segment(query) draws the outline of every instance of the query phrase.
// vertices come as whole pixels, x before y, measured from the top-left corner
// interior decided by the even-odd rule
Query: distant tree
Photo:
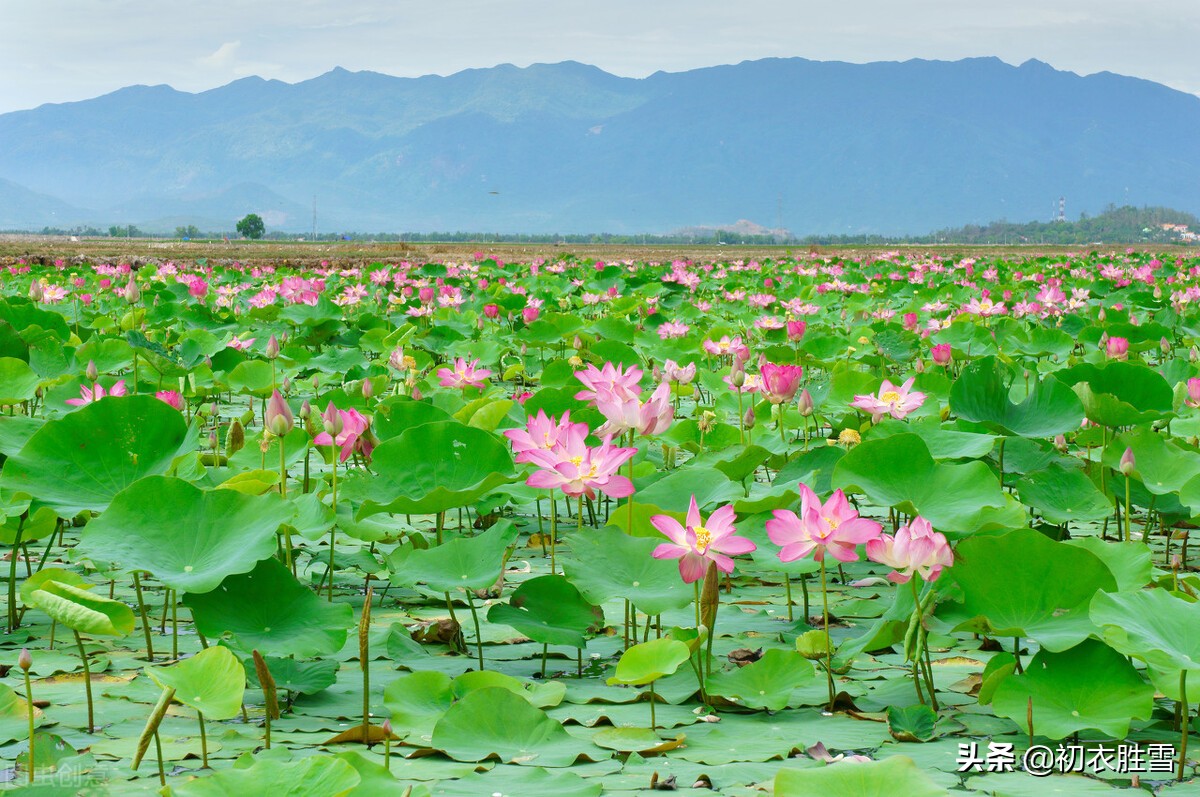
[[[265,233],[265,224],[262,218],[257,214],[251,213],[246,216],[237,222],[236,229],[238,233],[247,238],[254,239],[260,239]]]
[[[134,225],[113,225],[108,228],[108,233],[110,237],[129,237],[127,238],[143,237],[143,232]]]
[[[188,225],[186,226],[180,226],[176,227],[174,237],[184,239],[182,238],[192,239],[199,238],[201,234],[199,229],[194,225]]]

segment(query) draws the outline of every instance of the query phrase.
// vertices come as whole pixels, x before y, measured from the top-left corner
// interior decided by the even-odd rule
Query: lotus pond
[[[0,783],[17,794],[250,795],[268,788],[292,795],[593,795],[671,791],[736,795],[1199,794],[1200,562],[1191,535],[1200,512],[1200,258],[1093,252],[972,258],[922,254],[818,255],[751,261],[605,262],[568,256],[510,264],[489,258],[284,268],[244,261],[9,263],[0,282],[0,537],[6,614],[0,645]]]

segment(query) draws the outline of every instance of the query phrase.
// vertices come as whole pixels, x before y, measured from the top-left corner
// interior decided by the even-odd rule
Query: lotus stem
[[[25,689],[29,744],[28,751],[28,783],[33,785],[35,776],[35,708],[32,697],[31,684],[29,673],[29,666],[30,662],[27,651],[23,651],[22,657],[18,660],[21,664]]]
[[[328,601],[332,603],[334,587],[334,559],[336,543],[336,533],[337,521],[336,517],[337,503],[337,488],[338,454],[337,446],[333,445],[330,449],[333,462],[332,483],[332,506],[334,514],[334,522],[330,529],[330,544],[328,573],[329,577]]]
[[[369,721],[370,711],[370,670],[369,637],[373,596],[373,588],[368,585],[359,624],[359,642],[360,664],[363,675],[363,706],[362,741],[369,746],[370,742],[370,725]]]
[[[551,511],[551,520],[550,541],[551,575],[556,574],[556,551],[557,529],[557,498],[552,492],[550,497]]]
[[[916,578],[909,579],[914,602],[912,621],[917,626],[912,630],[914,638],[914,645],[911,655],[911,668],[916,694],[921,705],[927,705],[922,689],[921,682],[922,676],[920,672],[921,664],[921,603]]]
[[[133,771],[137,770],[149,746],[152,737],[157,737],[157,730],[175,694],[175,689],[167,686],[162,692],[155,706],[150,715],[139,739],[131,765]],[[157,749],[161,769],[161,744]]]
[[[785,592],[787,607],[787,618],[790,623],[794,620],[793,611],[792,587],[789,574],[784,573]]]
[[[271,749],[271,720],[279,715],[276,686],[265,660],[258,651],[254,649],[252,653],[256,674],[264,694],[265,737],[264,742],[265,749]]]
[[[482,646],[482,639],[479,619],[472,595],[469,589],[464,588],[467,602],[471,612],[476,636],[477,652],[478,661],[480,672],[485,669]],[[543,678],[545,671],[545,646],[543,652]]]
[[[74,636],[78,646],[84,671],[84,680],[87,703],[88,731],[89,734],[94,733],[94,716],[90,669],[89,660],[80,635],[76,629]]]
[[[1130,509],[1131,499],[1131,480],[1128,474],[1124,476],[1125,486],[1125,525],[1124,542],[1131,542],[1131,513]]]
[[[632,494],[626,498],[628,508],[627,512],[628,520],[628,526],[627,533],[632,534],[633,530],[634,517],[633,512],[633,498]],[[634,475],[634,456],[631,456],[628,462],[628,477],[632,485]],[[629,447],[634,448],[635,436],[632,428],[629,432]]]
[[[1180,702],[1182,718],[1181,725],[1181,740],[1178,764],[1177,781],[1183,781],[1187,752],[1190,710],[1186,690],[1186,684],[1187,668],[1180,671]]]
[[[823,556],[820,563],[820,574],[822,591],[823,611],[823,624],[826,636],[825,644],[826,650],[826,673],[829,696],[828,711],[833,712],[836,700],[835,686],[832,673],[832,643],[829,616],[826,564]]]
[[[17,554],[22,538],[24,525],[28,516],[28,511],[21,513],[18,522],[18,526],[10,553],[10,564],[8,584],[8,633],[12,633],[18,626],[18,620],[16,608],[16,578]]]
[[[144,635],[146,646],[147,659],[150,663],[154,663],[154,654],[152,644],[152,639],[147,610],[139,577],[138,572],[134,570],[133,575],[133,579]]]
[[[287,496],[287,476],[285,456],[285,445],[284,436],[279,436],[279,451],[280,495],[284,500]],[[285,529],[286,551],[286,564],[295,577],[297,573],[296,563],[293,554],[293,545],[291,528],[289,524]]]
[[[651,730],[655,732],[657,728],[656,721],[656,695],[654,685],[654,681],[649,682],[650,700]]]
[[[153,732],[153,737],[156,749],[156,754],[158,773],[161,786],[166,787],[166,782],[162,748],[160,736],[157,728]]]
[[[203,713],[198,711],[198,716],[202,754],[202,768],[208,768],[206,728]]]

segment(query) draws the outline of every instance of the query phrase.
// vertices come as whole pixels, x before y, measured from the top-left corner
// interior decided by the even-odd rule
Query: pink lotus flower
[[[278,437],[286,436],[294,427],[294,417],[289,405],[276,388],[268,401],[264,416],[264,427]]]
[[[952,360],[952,344],[944,343],[935,345],[931,348],[931,355],[933,362],[937,365],[944,367],[950,364]]]
[[[1186,387],[1188,396],[1184,403],[1188,406],[1194,408],[1200,408],[1200,378],[1195,377],[1187,379]]]
[[[497,319],[499,315],[499,305],[492,303],[485,304],[483,309],[485,317],[489,319]]]
[[[607,420],[597,431],[597,435],[620,435],[632,429],[641,435],[653,435],[666,431],[674,417],[674,411],[671,401],[669,384],[663,381],[644,404],[637,396],[625,395],[601,388],[597,393],[596,406]]]
[[[241,351],[248,349],[256,340],[256,338],[249,338],[245,340],[241,340],[236,336],[225,345],[236,350]]]
[[[771,363],[766,363],[761,366],[760,371],[762,382],[762,394],[771,404],[781,404],[789,401],[798,393],[800,380],[803,373],[803,367],[792,365],[779,365]]]
[[[468,387],[484,388],[484,381],[493,374],[490,370],[478,368],[479,359],[474,359],[468,363],[464,358],[455,358],[453,370],[449,368],[440,368],[437,372],[437,376],[441,379],[440,386],[461,389]]]
[[[642,370],[635,366],[614,366],[612,362],[607,362],[599,369],[589,363],[586,370],[574,373],[576,377],[587,389],[574,394],[576,399],[595,403],[598,399],[598,394],[602,392],[612,393],[622,398],[639,396],[642,389],[639,383],[643,375]]]
[[[709,340],[704,341],[703,347],[706,352],[713,356],[725,356],[730,355],[744,361],[749,358],[749,349],[743,342],[741,336],[736,336],[731,339],[729,336],[723,336],[719,341]]]
[[[502,434],[511,441],[516,457],[516,462],[521,463],[531,462],[547,468],[553,468],[561,458],[555,452],[560,450],[573,451],[580,451],[586,448],[584,441],[588,434],[587,423],[571,423],[569,411],[564,412],[562,419],[557,421],[540,409],[534,418],[529,418],[525,429],[509,429]]]
[[[313,437],[313,444],[319,446],[332,446],[336,445],[340,447],[340,461],[345,462],[353,452],[357,451],[365,458],[369,460],[376,441],[368,434],[369,420],[356,409],[342,410],[338,409],[330,402],[322,416],[326,423],[326,430]],[[336,421],[331,422],[336,414]]]
[[[177,410],[182,411],[184,407],[184,401],[180,392],[172,390],[160,391],[155,393],[155,397]]]
[[[67,399],[65,403],[74,406],[81,406],[98,401],[107,395],[117,397],[126,395],[125,380],[117,380],[107,392],[101,384],[95,382],[91,389],[85,385],[81,385],[81,398]]]
[[[793,343],[798,342],[804,337],[806,330],[806,322],[802,320],[794,320],[786,322],[787,336],[788,341]]]
[[[1111,337],[1106,340],[1105,347],[1107,358],[1118,360],[1126,360],[1128,356],[1129,343],[1128,339],[1121,337]]]
[[[696,363],[690,363],[684,368],[671,359],[667,359],[663,365],[663,372],[667,380],[680,384],[690,384],[694,379],[696,375]]]
[[[897,419],[903,419],[910,413],[922,406],[926,397],[924,393],[911,390],[915,377],[911,377],[900,386],[893,385],[888,379],[884,379],[877,396],[857,395],[851,406],[869,412],[876,422],[886,413]]]
[[[573,450],[566,448],[556,448],[554,453],[559,460],[551,467],[544,467],[533,473],[526,481],[527,486],[548,489],[562,489],[565,495],[572,497],[583,495],[591,499],[595,499],[597,490],[613,498],[627,497],[635,491],[630,479],[617,473],[620,466],[633,457],[638,449],[611,446],[611,438],[605,437],[601,446],[590,448],[580,446]]]
[[[525,324],[528,325],[536,321],[540,315],[540,309],[536,307],[526,307],[522,309],[522,318]]]
[[[657,559],[679,559],[680,574],[685,583],[693,583],[703,578],[710,561],[722,572],[731,573],[735,564],[730,556],[752,552],[756,549],[755,543],[744,537],[737,536],[734,524],[735,511],[732,505],[726,505],[712,513],[705,524],[693,494],[683,526],[670,515],[656,515],[651,517],[651,524],[671,541],[657,546],[651,555]]]
[[[910,523],[899,528],[895,536],[884,534],[865,543],[867,558],[895,569],[886,578],[895,583],[906,583],[917,573],[926,583],[936,580],[944,568],[953,566],[953,554],[944,534],[933,531],[931,523],[918,515]]]
[[[799,515],[790,510],[775,510],[773,519],[767,521],[766,530],[772,542],[781,546],[779,557],[782,562],[790,562],[812,554],[815,561],[822,562],[827,551],[838,561],[848,562],[857,560],[856,546],[878,537],[882,529],[879,523],[863,518],[851,507],[842,490],[836,490],[823,505],[807,484],[800,484],[801,508]]]

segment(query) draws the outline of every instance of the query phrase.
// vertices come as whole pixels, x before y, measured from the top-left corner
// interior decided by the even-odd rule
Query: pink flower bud
[[[280,346],[277,338],[273,333],[269,339],[265,349],[265,355],[267,359],[272,360],[276,359],[278,357],[280,350]]]
[[[497,319],[499,314],[499,308],[497,304],[489,303],[490,304],[485,304],[483,309],[485,317],[489,319]]]
[[[944,343],[933,346],[931,350],[931,356],[935,364],[944,367],[948,366],[953,359],[952,348],[951,344]]]
[[[96,365],[93,360],[89,360],[85,373],[88,381],[95,382],[98,377],[98,370]]]
[[[275,389],[267,404],[264,422],[265,427],[273,434],[279,437],[287,435],[294,427],[294,418],[290,408],[279,391]]]
[[[361,390],[362,395],[364,398],[368,398],[372,397],[374,393],[374,389],[372,381],[369,378],[362,381]]]
[[[786,325],[787,335],[788,342],[798,342],[804,337],[806,330],[806,322],[802,320],[797,321],[788,321]]]
[[[32,657],[29,650],[26,648],[22,648],[17,660],[17,664],[23,671],[28,672],[32,665]]]
[[[1120,460],[1119,467],[1120,472],[1127,476],[1133,473],[1136,467],[1136,460],[1133,452],[1131,448],[1127,447]]]
[[[803,389],[800,393],[798,401],[798,407],[800,414],[804,417],[808,417],[812,415],[815,409],[813,400],[810,393],[807,389]]]

